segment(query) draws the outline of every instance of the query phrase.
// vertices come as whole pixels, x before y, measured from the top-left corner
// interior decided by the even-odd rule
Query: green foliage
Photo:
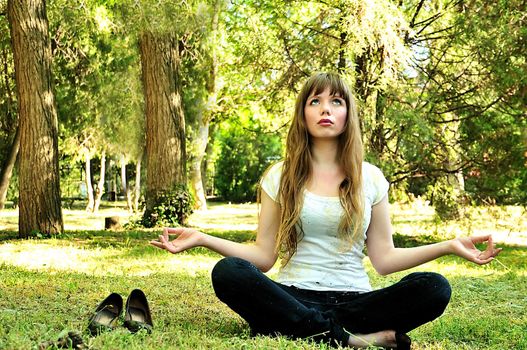
[[[216,140],[219,155],[216,161],[215,174],[215,186],[220,196],[225,200],[236,202],[251,201],[256,199],[256,191],[259,180],[267,167],[281,157],[281,139],[279,133],[266,131],[251,117],[246,118],[244,126],[242,118],[221,125]]]
[[[527,202],[527,119],[522,120],[510,115],[498,113],[493,113],[483,120],[471,119],[465,123],[461,132],[469,150],[475,155],[473,163],[466,171],[466,189],[470,197],[478,203],[484,203],[490,199],[498,203],[507,204],[523,203]]]
[[[461,197],[458,189],[442,179],[435,182],[433,185],[429,185],[427,189],[428,195],[434,208],[436,213],[441,220],[452,220],[460,218],[461,210]]]
[[[19,182],[18,171],[15,166],[13,170],[12,176],[10,180],[6,198],[7,201],[12,201],[14,206],[17,206],[19,194]]]
[[[370,158],[383,169],[391,182],[418,196],[428,192],[442,198],[451,198],[448,187],[439,192],[442,177],[459,169],[465,175],[467,195],[476,202],[523,203],[527,200],[527,124],[525,101],[527,89],[525,3],[519,0],[491,3],[481,0],[465,2],[408,2],[341,0],[314,1],[250,0],[228,2],[223,0],[208,1],[56,0],[48,3],[59,121],[60,139],[61,168],[72,166],[87,149],[93,157],[104,147],[109,155],[123,152],[127,159],[137,159],[144,150],[143,101],[137,45],[137,33],[147,30],[173,34],[180,43],[182,85],[188,135],[187,148],[190,158],[199,153],[200,147],[196,141],[199,117],[220,128],[209,136],[217,153],[206,161],[216,180],[215,188],[223,197],[238,201],[254,199],[256,183],[269,162],[280,155],[280,135],[271,135],[291,118],[293,101],[299,86],[308,75],[319,70],[340,71],[353,83],[359,104],[366,149]],[[0,165],[12,141],[17,122],[13,64],[6,16],[0,17]],[[218,33],[211,33],[212,12],[216,4],[222,9]],[[218,64],[218,71],[211,70],[214,59]],[[254,116],[243,120],[239,116],[248,113]],[[210,88],[212,74],[216,85]],[[11,186],[9,197],[17,190]]]
[[[0,169],[6,158],[13,141],[18,123],[17,102],[14,71],[13,54],[12,54],[8,21],[6,16],[0,16]],[[0,12],[2,7],[0,2]]]
[[[52,43],[60,135],[60,153],[71,155],[77,160],[82,159],[87,150],[92,156],[106,149],[113,153],[123,153],[129,158],[135,158],[143,152],[144,136],[142,100],[138,54],[134,37],[129,34],[104,1],[54,1],[49,4],[50,32]]]
[[[193,211],[194,205],[194,200],[191,193],[186,186],[179,186],[171,191],[160,194],[154,199],[154,205],[152,211],[146,211],[142,219],[142,223],[144,227],[167,226],[177,226],[186,224],[186,220]]]

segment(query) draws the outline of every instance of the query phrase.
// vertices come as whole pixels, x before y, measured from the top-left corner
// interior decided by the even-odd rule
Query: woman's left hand
[[[474,236],[457,238],[451,241],[452,253],[480,265],[486,264],[493,260],[495,256],[496,256],[501,252],[502,248],[496,248],[491,235],[487,235],[483,236]],[[479,250],[475,245],[475,244],[487,242],[487,248],[483,251]]]
[[[191,228],[186,228],[182,227],[176,228],[171,228],[165,227],[163,230],[163,234],[159,236],[159,241],[154,240],[150,241],[150,244],[162,249],[164,249],[174,254],[199,246],[203,244],[203,237],[206,235],[201,232]],[[173,235],[177,236],[174,240],[170,241],[169,235]]]

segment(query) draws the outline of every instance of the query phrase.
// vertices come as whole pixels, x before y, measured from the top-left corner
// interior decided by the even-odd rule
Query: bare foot
[[[357,348],[365,348],[369,346],[394,347],[398,346],[397,345],[395,337],[395,331],[391,330],[387,330],[368,334],[351,334],[350,332],[350,337],[348,341],[348,345]]]

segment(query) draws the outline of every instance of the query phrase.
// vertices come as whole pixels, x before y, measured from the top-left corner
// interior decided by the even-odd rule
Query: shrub
[[[461,204],[463,200],[462,195],[459,189],[457,189],[446,181],[439,179],[434,184],[428,186],[428,194],[436,213],[441,220],[452,220],[461,218],[462,208]]]
[[[194,199],[186,186],[177,186],[174,190],[158,194],[155,199],[152,210],[146,210],[143,216],[142,221],[143,226],[147,227],[162,226],[175,226],[184,225],[187,219],[193,211],[194,203]]]
[[[217,140],[219,147],[219,156],[216,162],[215,181],[215,186],[218,193],[224,200],[235,202],[253,201],[256,199],[257,185],[266,168],[274,161],[280,158],[281,150],[281,144],[280,135],[275,133],[267,133],[262,130],[258,130],[258,126],[253,126],[255,130],[247,130],[237,124],[234,123],[220,130]]]

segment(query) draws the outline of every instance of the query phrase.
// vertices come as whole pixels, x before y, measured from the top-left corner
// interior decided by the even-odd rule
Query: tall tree
[[[8,18],[10,22],[18,100],[20,124],[20,160],[19,181],[20,185],[19,208],[19,237],[27,237],[35,230],[48,234],[57,234],[63,231],[58,160],[57,113],[51,75],[51,47],[49,37],[45,1],[41,0],[9,0],[8,5]]]
[[[177,185],[186,185],[186,159],[185,136],[185,122],[180,87],[180,79],[179,74],[180,66],[179,43],[171,34],[160,34],[145,30],[140,37],[140,49],[146,109],[146,137],[147,173],[145,218],[149,218],[150,214],[161,196],[165,195],[176,189]]]
[[[203,210],[207,209],[205,186],[204,182],[206,171],[204,159],[209,141],[209,128],[217,107],[218,85],[218,66],[221,47],[220,16],[224,6],[225,0],[213,0],[210,6],[208,18],[204,22],[203,35],[195,40],[198,47],[192,51],[199,53],[200,59],[189,60],[185,73],[189,75],[186,80],[185,98],[186,116],[190,131],[188,135],[190,140],[188,149],[189,157],[189,181],[196,200],[196,208]]]

